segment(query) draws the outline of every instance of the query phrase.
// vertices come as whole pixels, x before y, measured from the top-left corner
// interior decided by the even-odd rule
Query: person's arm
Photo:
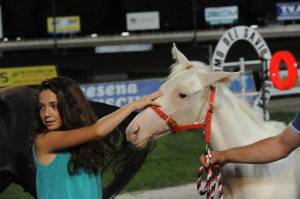
[[[222,151],[212,151],[211,153],[210,164],[213,164],[217,166],[221,166],[227,163],[250,163],[259,164],[272,162],[286,157],[296,148],[300,145],[300,135],[296,134],[291,128],[292,127],[287,127],[282,133],[276,136],[265,139],[257,142],[253,144],[235,148],[229,149]],[[201,162],[204,166],[208,166],[206,163],[206,158],[203,154],[201,157]]]
[[[150,95],[137,100],[131,103],[104,117],[99,119],[95,124],[82,128],[64,131],[54,131],[38,135],[35,141],[35,146],[38,151],[48,152],[53,152],[55,151],[72,147],[85,143],[92,140],[104,138],[108,134],[122,122],[129,114],[138,109],[144,108],[145,106],[154,105],[159,105],[152,100],[156,99],[163,94],[159,91],[157,91]]]
[[[98,118],[101,118],[119,109],[120,107],[104,103],[98,102],[90,101],[91,106],[96,114]],[[133,111],[130,115],[126,117],[126,119],[121,122],[118,126],[119,130],[124,133],[125,132],[127,127],[131,121],[135,118],[138,113],[137,111]]]

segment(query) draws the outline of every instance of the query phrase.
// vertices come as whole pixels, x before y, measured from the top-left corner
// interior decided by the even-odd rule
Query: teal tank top
[[[36,181],[37,195],[38,199],[102,199],[102,188],[100,176],[91,174],[81,170],[78,174],[70,176],[68,172],[68,163],[71,156],[69,152],[58,152],[54,160],[50,163],[46,165],[39,163],[36,157],[35,152],[33,146],[33,152],[34,162],[36,169]]]

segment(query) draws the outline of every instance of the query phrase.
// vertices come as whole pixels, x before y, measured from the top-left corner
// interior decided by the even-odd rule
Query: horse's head
[[[161,85],[161,89],[164,95],[156,100],[161,105],[160,109],[164,114],[176,121],[178,125],[191,124],[202,121],[204,119],[206,111],[207,111],[210,88],[219,82],[225,82],[233,78],[234,74],[220,71],[218,72],[211,72],[206,64],[198,61],[189,61],[174,45],[172,49],[173,58],[175,59],[175,63],[171,67],[171,73],[165,83]],[[170,131],[170,127],[163,118],[149,107],[139,114],[136,117],[129,125],[127,128],[127,139],[134,145],[139,148],[144,147],[149,140],[156,138]]]

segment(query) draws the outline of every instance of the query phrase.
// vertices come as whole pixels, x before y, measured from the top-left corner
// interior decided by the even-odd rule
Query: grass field
[[[158,141],[154,150],[147,159],[146,162],[138,173],[124,191],[132,191],[159,188],[178,185],[193,182],[195,181],[197,168],[200,166],[199,160],[199,156],[202,152],[203,146],[199,132],[183,132],[175,135],[168,135],[162,138]],[[24,194],[19,186],[15,185],[11,185],[6,191],[0,194],[0,199],[33,199],[28,194]],[[287,123],[294,117],[295,113],[293,112],[279,112],[271,114],[271,119],[283,121]]]

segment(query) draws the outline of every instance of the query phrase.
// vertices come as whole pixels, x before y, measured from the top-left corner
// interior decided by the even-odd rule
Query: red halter
[[[209,149],[211,130],[211,124],[212,116],[214,108],[214,104],[213,104],[215,96],[215,87],[211,86],[210,89],[209,106],[203,123],[199,123],[184,125],[178,125],[175,120],[160,110],[160,108],[156,106],[151,106],[152,109],[168,124],[174,134],[178,131],[193,129],[204,129],[204,137],[206,145],[206,153],[210,159],[210,149]],[[196,182],[197,186],[197,190],[200,195],[205,195],[206,193],[206,198],[210,199],[214,198],[214,194],[218,193],[219,199],[223,199],[223,190],[222,179],[221,174],[219,170],[214,172],[213,171],[212,165],[209,165],[207,169],[202,166],[198,169],[198,177]],[[205,172],[206,174],[206,184],[202,187],[202,177]],[[207,162],[209,163],[209,158]]]
[[[209,103],[209,107],[205,117],[205,119],[203,123],[198,123],[183,125],[178,125],[176,121],[163,112],[159,107],[155,106],[151,106],[152,109],[168,124],[171,129],[173,133],[176,133],[178,131],[180,131],[192,129],[204,129],[205,131],[205,140],[206,144],[209,144],[210,142],[211,126],[211,120],[214,108],[214,104],[213,104],[215,96],[215,87],[211,86],[210,91]]]

